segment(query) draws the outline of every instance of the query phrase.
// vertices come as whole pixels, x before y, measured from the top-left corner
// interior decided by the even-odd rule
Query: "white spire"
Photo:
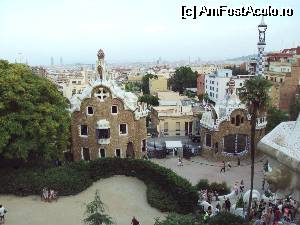
[[[266,26],[264,19],[264,16],[262,16],[260,25],[258,26]]]

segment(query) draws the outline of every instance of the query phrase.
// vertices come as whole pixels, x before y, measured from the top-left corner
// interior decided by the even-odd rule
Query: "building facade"
[[[234,80],[232,79],[229,85],[225,100],[218,102],[215,106],[209,105],[206,106],[206,111],[204,112],[200,121],[201,131],[202,149],[204,155],[218,159],[223,159],[227,157],[243,157],[248,155],[250,148],[250,141],[251,131],[250,116],[245,105],[241,103],[241,102],[236,94]],[[267,123],[266,116],[265,114],[260,114],[257,119],[256,132],[256,143],[265,135],[265,127]]]
[[[285,111],[289,111],[290,105],[294,104],[296,95],[299,93],[300,81],[300,55],[294,57],[294,61],[291,65],[291,67],[284,65],[284,67],[280,66],[277,69],[273,68],[273,71],[269,71],[265,73],[265,78],[271,82],[272,86],[269,92],[269,95],[271,99],[272,106]],[[273,72],[275,71],[280,71],[284,70],[289,72]]]
[[[194,125],[193,123],[194,119],[194,116],[191,105],[187,106],[178,105],[176,106],[162,106],[152,107],[151,120],[152,127],[156,129],[160,137],[169,136],[187,136],[192,134]]]
[[[147,109],[146,105],[137,104],[137,98],[134,94],[123,90],[105,73],[104,66],[104,54],[101,49],[98,54],[98,68],[99,78],[95,81],[89,83],[80,95],[74,95],[71,99],[71,135],[72,137],[71,150],[75,161],[82,160],[92,160],[104,157],[121,157],[140,158],[146,154],[146,123]]]
[[[232,74],[232,70],[228,69],[223,69],[215,72],[216,73],[210,74],[205,76],[205,92],[208,96],[211,101],[215,103],[222,102],[225,98],[225,97],[228,93],[229,81],[233,79],[234,79],[235,83],[235,90],[237,94],[240,87],[241,88],[242,88],[246,80],[253,76],[254,75],[241,75],[233,76]]]

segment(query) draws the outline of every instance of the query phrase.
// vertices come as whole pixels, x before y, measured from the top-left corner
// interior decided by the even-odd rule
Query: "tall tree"
[[[187,88],[195,88],[196,86],[196,79],[197,75],[196,72],[193,72],[190,67],[180,67],[176,69],[175,73],[169,80],[169,87],[170,85],[173,91],[177,91],[181,94],[183,94],[184,90]]]
[[[110,225],[114,224],[111,217],[105,213],[104,205],[100,198],[98,191],[98,189],[95,194],[95,197],[93,201],[88,204],[87,203],[85,215],[86,213],[87,217],[84,219],[84,223],[88,225],[100,225],[104,224],[106,225]]]
[[[48,160],[62,157],[63,153],[67,148],[69,137],[70,117],[67,110],[68,106],[67,99],[62,96],[57,89],[56,86],[46,79],[33,75],[31,69],[27,66],[20,64],[10,64],[6,61],[0,59],[0,153],[0,157],[8,159],[20,159],[24,160],[33,159],[44,159]]]
[[[158,78],[157,75],[150,74],[146,74],[142,79],[142,88],[143,94],[150,94],[149,81],[149,79],[156,79]]]
[[[262,77],[258,76],[254,76],[256,77],[250,79],[245,82],[244,87],[241,88],[239,94],[241,101],[245,103],[251,116],[251,136],[250,140],[251,142],[250,146],[251,152],[251,183],[250,194],[248,203],[247,216],[249,220],[249,218],[252,201],[253,182],[254,178],[254,163],[256,146],[255,145],[255,141],[256,121],[258,116],[262,111],[266,109],[267,104],[269,103],[269,99],[268,92],[271,86],[270,82]]]

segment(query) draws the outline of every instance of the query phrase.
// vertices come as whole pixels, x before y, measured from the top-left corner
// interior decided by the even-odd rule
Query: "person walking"
[[[242,178],[240,185],[240,192],[243,193],[244,191],[244,182]]]
[[[5,219],[5,213],[7,213],[7,211],[1,204],[0,206],[0,223],[2,224],[3,223],[4,225]]]
[[[230,162],[228,161],[227,163],[228,169],[232,169],[230,168],[232,167]]]
[[[225,161],[221,162],[223,163],[223,165],[220,171],[221,174],[223,170],[224,174],[225,172]]]
[[[230,212],[231,207],[231,203],[228,197],[225,202],[226,211]]]
[[[238,156],[237,162],[237,166],[240,166],[240,158]]]
[[[140,225],[139,221],[134,217],[136,216],[133,216],[131,223],[133,225]]]
[[[265,191],[265,178],[263,178],[262,183],[262,190]]]

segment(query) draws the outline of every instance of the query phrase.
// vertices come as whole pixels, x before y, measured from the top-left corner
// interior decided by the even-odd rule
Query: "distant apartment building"
[[[144,77],[140,76],[133,76],[131,75],[127,77],[127,82],[130,83],[142,83],[142,78]]]
[[[151,95],[155,95],[158,93],[156,92],[167,91],[168,89],[167,81],[169,81],[163,76],[157,76],[157,78],[149,79],[149,87],[150,93]]]
[[[219,69],[223,69],[224,68],[223,65],[211,64],[202,64],[204,65],[192,66],[191,67],[192,71],[196,72],[196,70],[198,74],[209,74],[213,73]]]
[[[295,57],[294,57],[291,64],[284,62],[285,63],[279,62],[274,62],[270,63],[269,71],[265,72],[265,78],[270,81],[271,81],[272,85],[271,90],[270,88],[269,94],[271,101],[272,106],[285,111],[289,111],[289,107],[294,103],[296,95],[299,91],[300,79],[300,55]]]
[[[232,70],[228,69],[221,69],[214,72],[216,73],[210,74],[205,76],[205,93],[207,93],[210,100],[215,103],[223,101],[225,97],[228,93],[229,88],[228,90],[230,80],[233,79],[235,83],[236,87],[235,90],[237,94],[239,90],[239,89],[243,87],[245,80],[246,80],[253,76],[254,75],[241,75],[233,76],[232,74]]]
[[[158,106],[152,108],[151,119],[152,127],[156,129],[160,137],[169,136],[187,136],[193,132],[193,126],[194,116],[191,105],[187,106],[178,105],[176,106]]]
[[[257,60],[254,56],[253,58],[250,58],[246,64],[246,71],[248,71],[250,75],[255,75],[256,71],[257,64]]]
[[[73,96],[73,95],[82,93],[82,92],[88,83],[93,81],[96,80],[96,71],[92,70],[66,70],[61,69],[57,71],[49,70],[47,72],[46,77],[56,85],[58,89],[63,95],[65,97],[69,99]]]

